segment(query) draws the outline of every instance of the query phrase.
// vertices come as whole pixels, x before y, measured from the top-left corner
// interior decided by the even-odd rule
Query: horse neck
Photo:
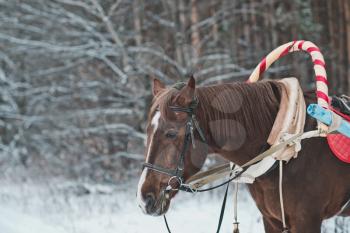
[[[220,154],[225,158],[233,162],[241,165],[256,156],[267,144],[267,139],[271,130],[279,108],[280,96],[280,91],[279,84],[275,82],[270,81],[253,84],[227,84],[208,87],[202,87],[197,90],[197,95],[199,99],[199,104],[197,114],[198,119],[205,132],[210,150],[212,152]]]

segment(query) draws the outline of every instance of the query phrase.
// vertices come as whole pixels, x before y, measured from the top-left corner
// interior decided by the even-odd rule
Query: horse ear
[[[165,89],[165,85],[159,80],[155,78],[153,79],[153,83],[152,90],[153,96],[155,96],[161,91],[164,89]]]
[[[194,91],[196,83],[195,84],[195,79],[193,75],[191,75],[187,84],[187,87],[189,87]]]
[[[193,78],[193,74],[188,81],[186,86],[182,89],[176,98],[176,101],[181,105],[185,105],[185,106],[189,104],[193,101],[195,90],[195,85],[196,87],[194,76]]]

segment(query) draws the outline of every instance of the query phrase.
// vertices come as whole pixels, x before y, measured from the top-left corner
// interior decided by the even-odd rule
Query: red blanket
[[[328,143],[332,151],[336,156],[338,158],[344,162],[349,163],[350,163],[350,138],[347,137],[341,134],[329,134],[327,137]],[[334,109],[332,109],[334,112],[341,116],[346,120],[350,122],[350,117],[341,113],[338,111]]]
[[[350,163],[350,138],[347,137],[341,134],[331,134],[327,136],[328,143],[332,151],[336,156],[337,157],[344,162],[349,163]]]

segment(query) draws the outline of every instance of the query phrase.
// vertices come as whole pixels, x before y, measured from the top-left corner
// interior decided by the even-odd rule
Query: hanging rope
[[[237,181],[235,184],[234,202],[234,221],[233,226],[234,224],[233,233],[239,233],[239,229],[238,214],[238,210],[237,212],[238,206],[238,198],[239,184]]]
[[[279,192],[280,204],[282,217],[283,229],[282,233],[288,233],[289,231],[289,229],[287,228],[285,216],[284,206],[283,195],[283,162],[281,159],[279,162]]]

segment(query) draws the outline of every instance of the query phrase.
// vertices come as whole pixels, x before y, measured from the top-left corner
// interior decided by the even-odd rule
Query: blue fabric
[[[310,104],[308,108],[307,109],[307,113],[314,118],[323,123],[329,126],[332,124],[333,120],[332,116],[332,112],[329,110],[325,109],[317,104]],[[350,123],[343,119],[340,126],[337,130],[340,133],[350,138]]]

